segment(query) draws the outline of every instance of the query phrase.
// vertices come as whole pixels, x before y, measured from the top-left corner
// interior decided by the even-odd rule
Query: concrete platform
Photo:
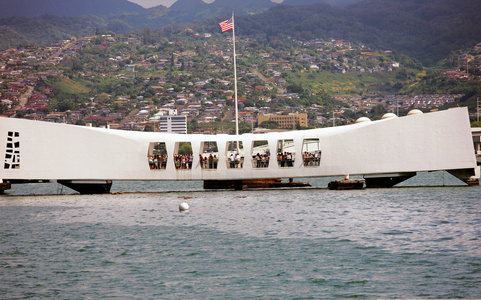
[[[272,179],[263,179],[241,180],[204,180],[204,189],[232,189],[239,190],[257,188],[270,188],[293,187],[309,187],[312,185],[307,182],[294,182],[290,179],[288,182],[284,182],[279,178]]]
[[[3,194],[5,190],[7,190],[11,189],[11,183],[7,182],[9,183],[0,183],[0,194]]]

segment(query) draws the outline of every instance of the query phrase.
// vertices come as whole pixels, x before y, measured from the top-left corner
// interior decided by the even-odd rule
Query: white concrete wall
[[[475,168],[476,164],[467,109],[458,108],[450,110],[336,127],[301,131],[261,134],[246,134],[238,136],[220,135],[182,135],[146,132],[138,132],[93,128],[9,118],[0,118],[0,157],[5,158],[8,131],[19,132],[20,148],[20,169],[5,169],[3,163],[0,167],[0,179],[98,179],[121,180],[188,180],[225,179],[281,178],[294,177],[337,176],[347,174],[370,174]],[[201,170],[198,157],[202,141],[217,141],[219,154],[218,170]],[[305,167],[301,158],[303,139],[319,138],[322,151],[321,167]],[[150,170],[147,157],[150,142],[166,142],[169,160],[166,170]],[[173,161],[175,142],[192,142],[194,161],[192,170],[176,170]],[[293,168],[280,168],[276,162],[277,141],[283,139],[294,139],[296,160]],[[250,161],[253,143],[257,140],[268,140],[271,156],[269,168],[254,169]],[[242,140],[244,147],[245,161],[243,169],[227,169],[226,141]]]

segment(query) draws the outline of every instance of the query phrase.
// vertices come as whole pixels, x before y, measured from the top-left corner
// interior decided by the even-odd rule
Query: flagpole
[[[233,49],[234,69],[234,74],[235,88],[234,86],[235,92],[235,115],[236,131],[236,135],[239,135],[238,118],[238,96],[237,85],[237,81],[236,52],[236,48],[235,31],[234,12],[232,12],[232,17],[233,31],[232,29],[233,35]]]

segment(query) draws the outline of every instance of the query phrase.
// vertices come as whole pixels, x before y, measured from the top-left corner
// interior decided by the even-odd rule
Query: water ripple
[[[481,225],[480,188],[427,187],[336,192],[321,189],[257,191],[144,193],[113,195],[94,195],[32,196],[0,198],[0,294],[9,299],[46,298],[196,299],[202,298],[477,298],[481,293]],[[187,196],[190,212],[178,212],[179,197]]]

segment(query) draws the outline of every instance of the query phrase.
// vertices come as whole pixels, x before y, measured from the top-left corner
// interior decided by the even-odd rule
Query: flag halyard
[[[222,33],[226,32],[233,29],[233,22],[232,17],[220,23],[219,24],[219,25],[221,28]]]

